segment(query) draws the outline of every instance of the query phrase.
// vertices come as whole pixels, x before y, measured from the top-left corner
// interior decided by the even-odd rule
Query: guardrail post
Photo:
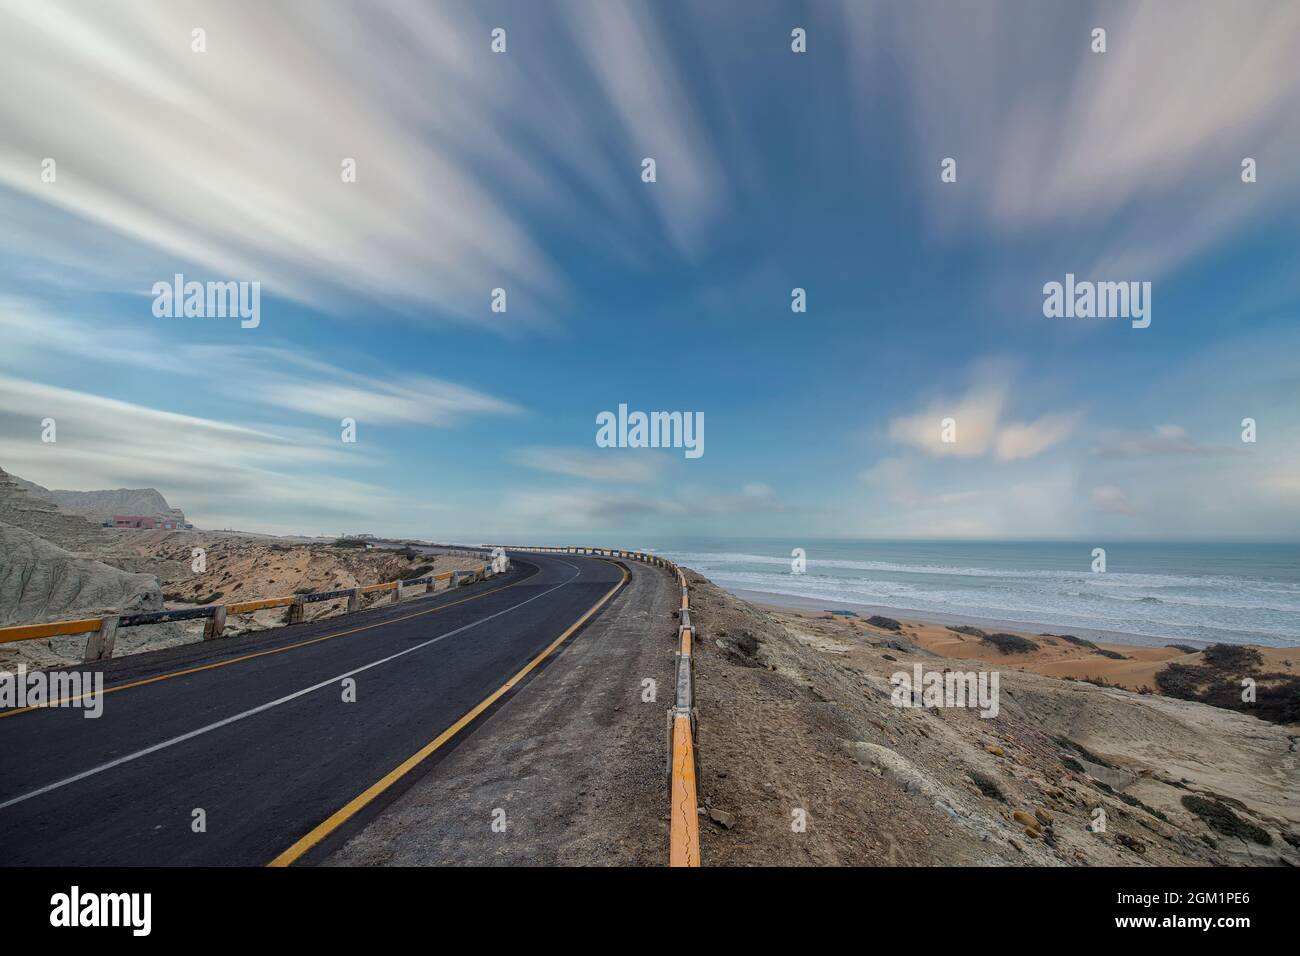
[[[84,657],[84,662],[90,662],[108,659],[112,657],[119,620],[119,616],[107,616],[102,619],[99,630],[91,634],[87,642]]]
[[[354,613],[360,609],[361,591],[360,587],[355,587],[349,592],[347,607],[347,613]]]
[[[388,603],[395,604],[402,602],[402,583],[399,579],[393,589],[393,595]]]
[[[215,607],[213,616],[206,621],[203,636],[204,641],[218,639],[222,637],[227,618],[227,609],[225,605],[219,605]]]
[[[305,604],[302,595],[294,597],[293,603],[288,606],[288,611],[285,622],[287,625],[301,624],[304,619]]]

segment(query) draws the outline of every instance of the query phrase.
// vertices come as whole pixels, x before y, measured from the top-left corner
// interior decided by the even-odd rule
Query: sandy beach
[[[1053,634],[985,618],[965,618],[949,615],[930,615],[924,620],[904,610],[810,599],[769,593],[736,591],[736,596],[757,605],[783,619],[815,618],[830,619],[852,632],[866,630],[865,620],[876,614],[900,621],[902,635],[930,652],[946,657],[989,662],[1046,676],[1092,681],[1139,691],[1156,689],[1156,674],[1174,662],[1197,665],[1204,659],[1201,650],[1189,652],[1182,646],[1151,646],[1123,640],[1135,636],[1077,628],[1071,635],[1091,642],[1096,648],[1078,645]],[[1300,676],[1300,647],[1284,648],[1252,646],[1261,655],[1264,670]],[[991,632],[1009,633],[1033,642],[1038,650],[1008,653],[981,640],[978,636],[956,632],[951,628],[964,626]]]

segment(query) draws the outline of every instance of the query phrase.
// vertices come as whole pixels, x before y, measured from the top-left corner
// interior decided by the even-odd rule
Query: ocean
[[[862,607],[946,623],[987,624],[1031,632],[1045,631],[1143,644],[1228,642],[1278,646],[1300,646],[1300,544],[1007,542],[901,542],[735,538],[628,541],[626,546],[650,548],[701,573],[742,598],[795,607],[822,608]],[[791,551],[798,546],[806,552],[806,573],[791,574]],[[1091,571],[1093,547],[1106,549],[1106,572]]]

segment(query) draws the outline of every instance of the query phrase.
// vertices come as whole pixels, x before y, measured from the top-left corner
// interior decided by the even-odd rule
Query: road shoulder
[[[667,841],[665,702],[672,689],[675,595],[667,572],[628,561],[631,578],[627,586],[548,663],[425,775],[329,857],[324,865],[658,865],[664,863]],[[642,698],[645,679],[656,683],[657,701],[645,702]]]

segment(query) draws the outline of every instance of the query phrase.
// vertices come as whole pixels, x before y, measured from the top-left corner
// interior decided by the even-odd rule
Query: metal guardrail
[[[689,588],[684,572],[674,562],[645,552],[583,547],[500,546],[509,551],[575,554],[627,558],[667,569],[676,576],[680,589],[680,618],[676,659],[674,706],[668,709],[668,735],[670,810],[670,834],[669,867],[700,867],[697,774],[697,756],[694,741],[696,727],[693,681],[693,648],[695,629],[690,619]]]
[[[118,627],[128,627],[144,625],[210,618],[215,616],[218,605],[212,605],[193,608],[167,610],[155,612],[144,612],[118,616]]]
[[[0,644],[20,641],[89,634],[83,660],[87,662],[111,658],[118,628],[205,619],[204,641],[222,637],[228,616],[252,613],[261,610],[282,607],[289,608],[285,624],[299,624],[304,620],[303,609],[306,604],[330,600],[348,599],[347,614],[359,610],[361,595],[385,591],[393,591],[392,602],[402,601],[402,588],[424,586],[426,593],[434,591],[439,582],[449,582],[449,587],[456,587],[465,581],[482,580],[493,575],[490,565],[485,563],[467,570],[454,570],[415,578],[359,587],[188,608],[132,613],[58,622],[0,627]]]

